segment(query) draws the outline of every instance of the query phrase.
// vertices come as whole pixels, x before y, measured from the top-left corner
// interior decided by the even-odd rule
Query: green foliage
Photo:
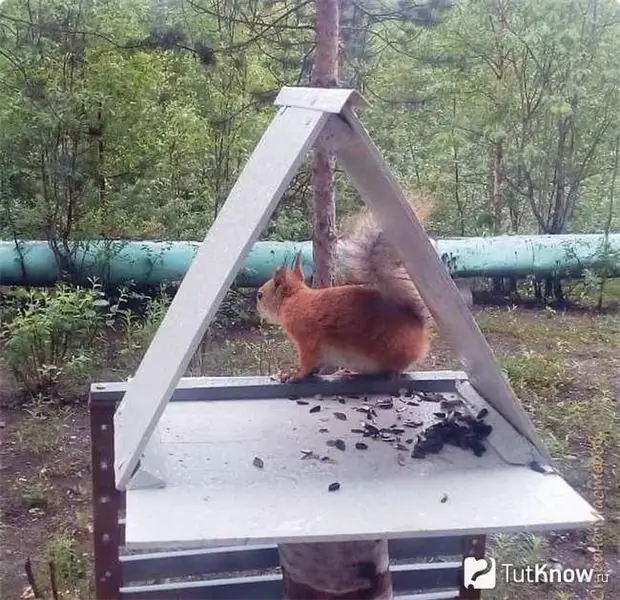
[[[52,563],[54,566],[59,587],[62,589],[73,589],[84,583],[83,580],[86,574],[86,567],[83,555],[76,540],[69,531],[61,531],[50,537],[46,544],[44,552],[45,557],[48,563]]]
[[[294,359],[294,352],[289,341],[280,335],[275,336],[266,333],[257,335],[256,339],[228,339],[206,338],[200,346],[189,367],[188,374],[195,376],[216,376],[225,373],[232,376],[238,376],[261,375],[270,376],[293,365]]]
[[[19,481],[17,486],[20,499],[24,508],[29,509],[35,508],[42,509],[46,509],[49,503],[49,496],[51,489],[49,485],[44,482],[38,481],[28,482],[30,481]]]
[[[308,84],[314,55],[313,3],[282,0],[265,3],[259,0],[184,2],[50,0],[41,4],[4,0],[0,18],[0,238],[48,239],[66,279],[76,281],[79,265],[71,246],[78,239],[200,239],[211,225],[238,174],[274,112],[272,101],[280,86]],[[403,185],[432,194],[436,207],[428,227],[440,235],[479,235],[509,233],[615,231],[618,227],[617,179],[620,130],[620,6],[613,0],[591,3],[580,0],[461,1],[443,12],[435,9],[448,4],[440,0],[430,8],[400,5],[389,16],[343,4],[341,82],[360,90],[373,104],[360,114]],[[310,167],[306,164],[291,184],[263,237],[274,240],[311,238]],[[587,298],[602,306],[610,268],[586,275]],[[340,172],[336,178],[338,218],[353,210],[358,199]]]
[[[36,456],[43,456],[58,449],[59,443],[69,426],[70,413],[66,407],[59,407],[53,399],[38,395],[26,404],[25,410],[27,417],[22,420],[15,431],[15,439],[18,449],[23,452],[30,453]]]
[[[117,309],[122,336],[120,352],[121,361],[126,368],[132,370],[137,367],[164,317],[170,303],[170,299],[164,295],[153,298],[148,298],[142,315],[138,315],[125,307]],[[121,305],[124,299],[122,296],[117,305]]]
[[[539,355],[531,352],[527,352],[520,356],[504,358],[501,362],[502,369],[506,374],[518,397],[527,393],[542,396],[549,395],[553,396],[564,386],[568,375],[562,358]]]
[[[549,544],[545,538],[531,534],[501,534],[490,535],[489,555],[496,559],[498,566],[502,564],[511,564],[517,568],[547,563]],[[497,587],[487,596],[492,600],[511,600],[518,597],[528,597],[528,592],[535,594],[536,588],[533,584],[521,583],[507,583],[501,575],[498,567]]]
[[[87,378],[96,362],[96,355],[93,344],[104,322],[102,307],[108,306],[97,289],[90,290],[59,285],[53,290],[35,290],[23,292],[23,305],[11,320],[2,324],[0,334],[8,365],[12,370],[18,382],[33,394],[54,392],[61,381],[81,382]]]
[[[115,326],[121,333],[119,356],[121,365],[131,371],[137,367],[165,315],[171,300],[168,295],[162,294],[146,298],[144,306],[140,314],[131,310],[126,306],[127,302],[125,294],[121,296],[112,311],[116,316]],[[211,340],[214,335],[241,327],[251,327],[258,324],[258,318],[253,307],[253,292],[246,290],[238,290],[232,289],[226,295],[204,339],[190,368],[192,372],[203,374],[203,366],[205,362],[204,354],[208,353],[211,346]]]

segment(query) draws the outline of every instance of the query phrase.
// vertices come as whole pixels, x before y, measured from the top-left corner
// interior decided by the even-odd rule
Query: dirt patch
[[[86,408],[81,407],[67,412],[62,419],[49,424],[41,423],[32,426],[33,418],[17,410],[1,409],[0,414],[1,437],[0,454],[0,504],[2,512],[2,541],[0,553],[0,578],[2,582],[2,597],[8,599],[19,598],[27,584],[24,566],[27,558],[31,557],[41,589],[49,588],[46,558],[52,558],[67,570],[66,582],[87,591],[89,565],[91,561],[90,468],[90,443]]]

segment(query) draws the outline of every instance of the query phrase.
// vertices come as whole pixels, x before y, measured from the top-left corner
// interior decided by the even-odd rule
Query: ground
[[[600,544],[591,532],[558,532],[545,536],[499,536],[493,540],[493,551],[500,560],[533,562],[556,561],[567,567],[589,565],[602,544],[609,581],[605,586],[605,598],[620,598],[618,544],[620,505],[617,465],[617,422],[616,403],[620,390],[620,319],[614,314],[504,308],[475,309],[476,319],[568,481],[593,502],[599,489],[603,488],[605,521]],[[91,562],[90,466],[88,421],[84,394],[80,403],[64,408],[50,408],[43,397],[18,409],[9,407],[17,395],[6,371],[0,373],[0,438],[0,506],[2,511],[0,559],[1,597],[7,600],[32,597],[23,563],[31,558],[35,578],[46,597],[50,588],[49,563],[54,565],[60,598],[92,598],[89,587]],[[275,330],[233,326],[205,340],[191,367],[192,373],[219,374],[273,373],[286,366],[291,355],[290,348]],[[552,600],[588,597],[586,584],[568,586],[504,587],[484,596],[498,600],[526,598]],[[115,339],[110,339],[99,379],[126,377],[131,366],[110,363],[117,354]],[[438,338],[424,368],[458,368],[445,342]],[[605,467],[601,474],[594,467],[600,457]]]

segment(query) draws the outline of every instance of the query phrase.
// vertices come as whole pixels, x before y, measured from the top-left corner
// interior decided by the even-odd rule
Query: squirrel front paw
[[[348,369],[340,368],[331,375],[335,381],[347,381],[355,378],[356,374]]]
[[[280,374],[280,382],[285,383],[293,383],[305,381],[311,379],[315,376],[313,372],[309,373],[304,373],[296,369],[291,370],[291,371]]]

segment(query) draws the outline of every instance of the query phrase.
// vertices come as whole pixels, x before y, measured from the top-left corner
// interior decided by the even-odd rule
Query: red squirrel
[[[291,382],[301,381],[316,374],[323,367],[364,374],[396,376],[407,370],[412,364],[423,360],[429,350],[428,312],[416,288],[394,250],[374,221],[370,212],[366,208],[350,220],[341,239],[343,252],[334,287],[316,289],[309,287],[304,281],[300,252],[291,268],[280,266],[271,279],[259,288],[257,295],[257,309],[260,316],[267,321],[281,326],[289,339],[296,345],[299,366],[280,380]],[[424,219],[428,213],[428,205],[412,202],[418,218]]]

